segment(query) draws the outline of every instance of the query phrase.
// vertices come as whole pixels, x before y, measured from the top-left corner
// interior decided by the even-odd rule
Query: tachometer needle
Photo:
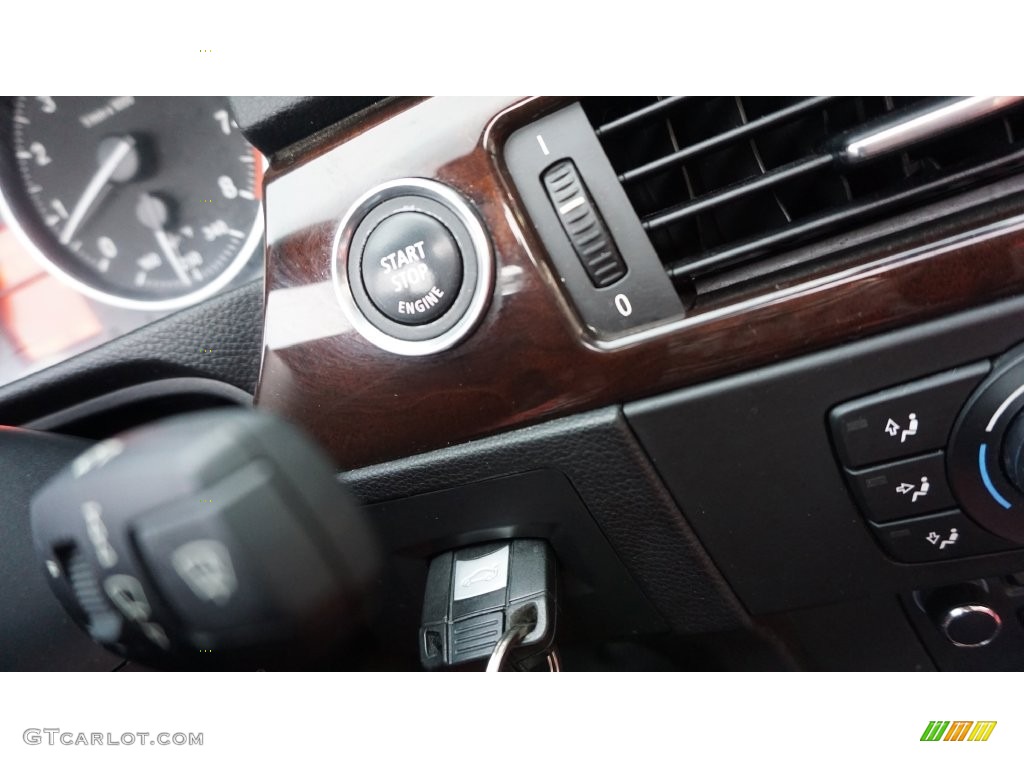
[[[159,246],[171,267],[179,279],[187,286],[191,286],[191,280],[173,241],[165,230],[169,217],[168,207],[166,202],[158,196],[144,191],[139,197],[135,212],[137,217],[141,224],[152,231]]]
[[[68,244],[103,190],[107,185],[118,167],[135,147],[135,140],[128,136],[118,138],[112,150],[93,176],[76,204],[61,233],[59,239],[62,244]]]
[[[187,286],[191,286],[191,281],[182,263],[181,258],[177,253],[175,247],[167,233],[162,229],[154,229],[154,234],[156,239],[168,262],[180,280]]]

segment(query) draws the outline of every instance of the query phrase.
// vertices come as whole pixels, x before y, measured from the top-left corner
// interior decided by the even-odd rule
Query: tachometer
[[[237,275],[258,245],[262,234],[261,193],[262,158],[236,129],[224,97],[17,97],[9,110],[10,153],[0,165],[4,173],[0,194],[5,219],[13,219],[51,270],[92,297],[112,304],[144,310],[185,306],[215,293]]]

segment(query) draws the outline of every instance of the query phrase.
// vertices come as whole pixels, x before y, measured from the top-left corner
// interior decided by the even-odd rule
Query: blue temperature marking
[[[987,469],[986,460],[987,444],[981,444],[979,451],[979,467],[982,479],[985,486],[992,497],[1002,506],[1007,509],[1011,509],[1011,504],[997,491],[992,482]]]

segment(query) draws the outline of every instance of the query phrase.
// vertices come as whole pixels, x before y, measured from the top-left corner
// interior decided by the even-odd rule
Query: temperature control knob
[[[1024,414],[1018,414],[1007,429],[1003,442],[1001,457],[1002,466],[1007,478],[1017,491],[1024,493]]]
[[[998,360],[988,378],[979,385],[958,418],[952,431],[947,459],[947,468],[951,487],[963,510],[989,531],[1013,542],[1024,544],[1024,347],[1017,347]]]

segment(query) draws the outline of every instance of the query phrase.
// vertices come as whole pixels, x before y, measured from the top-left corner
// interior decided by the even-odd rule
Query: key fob
[[[556,618],[556,594],[554,557],[546,541],[530,539],[516,539],[489,543],[447,552],[435,558],[429,568],[420,635],[419,651],[423,667],[431,671],[489,659],[503,633],[516,626],[526,626],[530,629],[512,654],[512,659],[519,662],[547,651],[553,643]]]

